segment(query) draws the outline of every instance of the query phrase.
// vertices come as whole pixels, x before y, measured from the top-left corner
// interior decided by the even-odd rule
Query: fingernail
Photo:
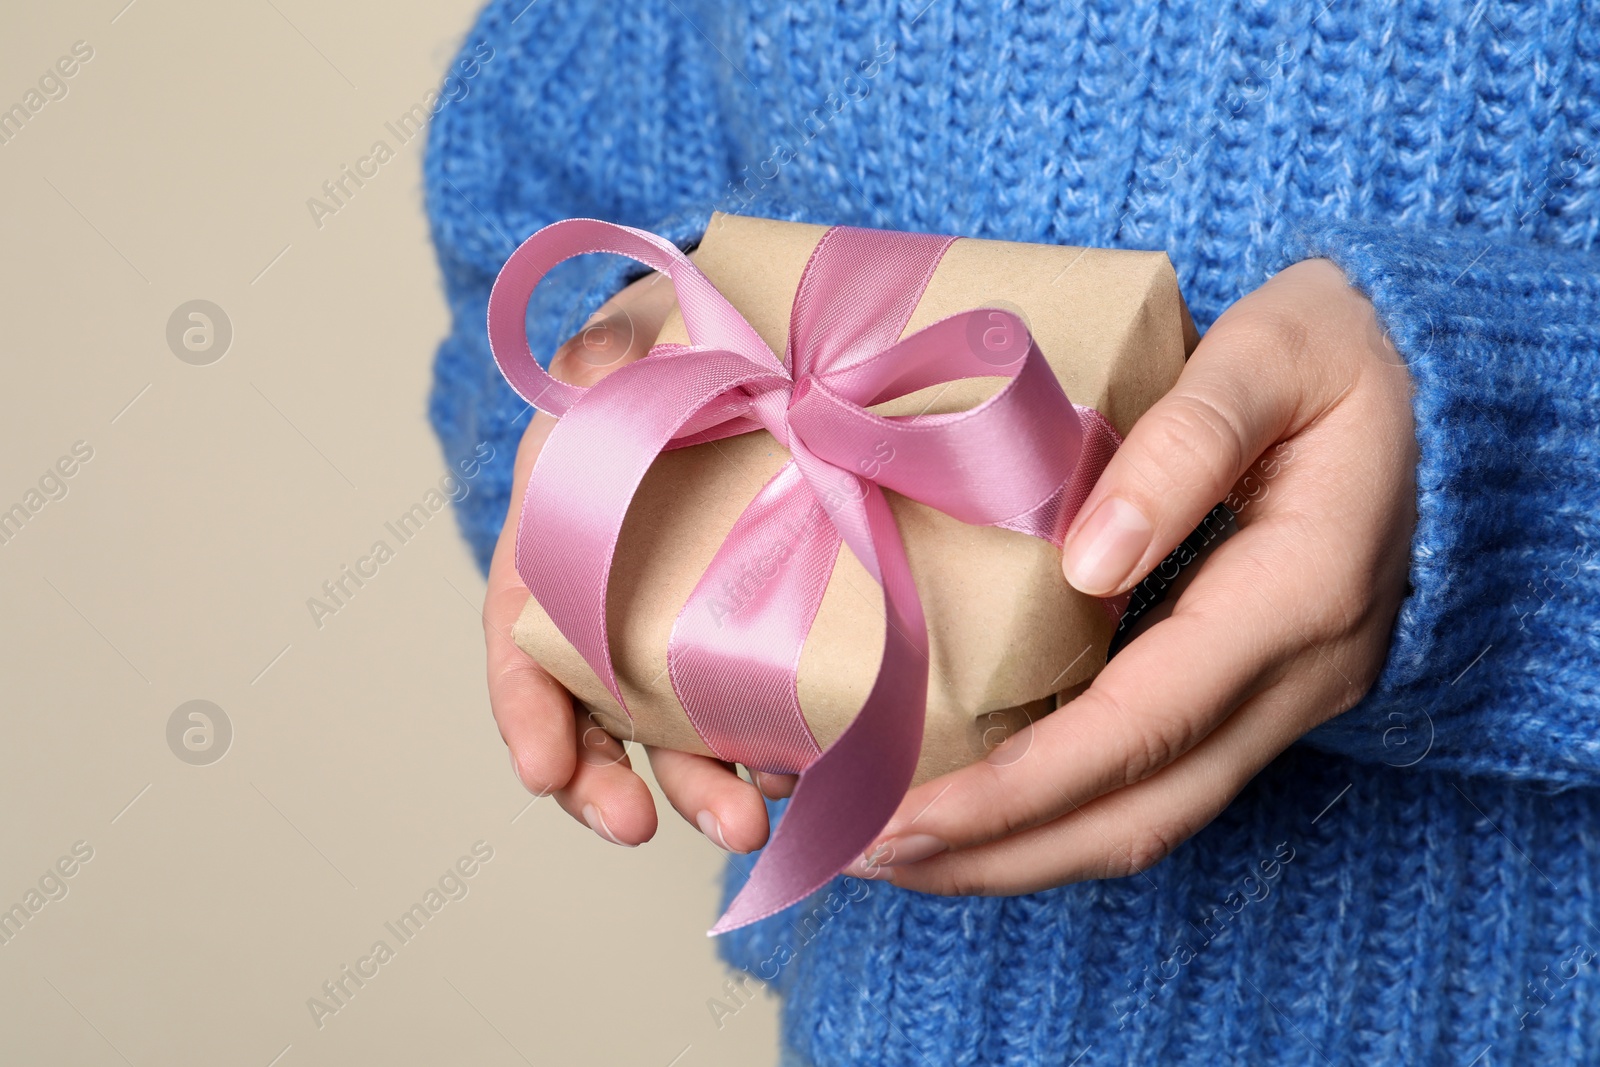
[[[793,791],[792,783],[784,782],[779,776],[757,771],[752,773],[757,787],[764,797],[773,800],[782,799],[791,795]]]
[[[1068,545],[1064,557],[1064,572],[1070,584],[1083,593],[1100,596],[1115,590],[1138,563],[1149,545],[1153,534],[1153,526],[1136,507],[1121,498],[1109,497],[1098,506]]]
[[[527,789],[527,784],[523,777],[514,751],[508,749],[512,768],[515,775],[520,785]]]
[[[889,854],[887,843],[876,845],[873,849],[852,861],[842,873],[846,875],[867,879],[876,878],[882,871],[884,857]]]
[[[948,843],[930,834],[915,833],[889,839],[881,844],[876,851],[882,854],[878,861],[879,866],[889,867],[909,865],[926,859],[947,850]]]
[[[701,810],[696,817],[696,824],[704,835],[725,851],[735,852],[727,842],[718,819],[710,810]]]
[[[625,847],[637,847],[621,840],[610,830],[601,812],[592,802],[583,806],[582,813],[585,821],[593,831],[612,843]]]

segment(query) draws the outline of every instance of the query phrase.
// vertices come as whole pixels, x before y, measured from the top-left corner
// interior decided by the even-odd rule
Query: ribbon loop
[[[531,355],[526,330],[526,311],[531,295],[549,271],[566,260],[590,253],[621,254],[670,277],[693,345],[735,352],[782,375],[787,373],[781,362],[714,286],[676,246],[653,233],[592,219],[568,219],[546,226],[522,243],[503,266],[491,291],[488,310],[488,335],[498,366],[508,382],[528,403],[559,417],[582,395],[585,389],[552,379]]]
[[[1079,416],[1031,340],[1026,357],[1007,369],[1010,380],[996,394],[965,412],[907,417],[880,417],[819,383],[793,397],[789,414],[791,428],[821,460],[859,473],[880,484],[972,524],[998,524],[1031,511],[1048,499],[1077,469],[1083,439]],[[878,362],[890,365],[903,354],[916,367],[941,367],[956,374],[965,357],[953,338],[963,335],[967,316],[954,316],[928,327],[887,351]],[[912,371],[898,381],[895,388],[920,388],[920,375]],[[1028,456],[1029,462],[1017,463],[1017,455]],[[860,392],[868,383],[855,382]]]

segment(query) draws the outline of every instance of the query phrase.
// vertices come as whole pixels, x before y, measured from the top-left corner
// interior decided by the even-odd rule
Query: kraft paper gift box
[[[1116,623],[1102,602],[1073,590],[1063,578],[1060,549],[1042,539],[998,527],[974,526],[887,491],[927,620],[931,659],[923,744],[915,778],[919,782],[975,761],[1011,733],[1083,687],[1104,664]],[[620,739],[710,755],[675,695],[667,671],[668,639],[679,612],[736,520],[789,453],[763,430],[662,453],[649,470],[628,511],[614,561],[607,610],[613,662],[632,720],[531,597],[513,629],[516,643],[572,692],[600,726]],[[1019,314],[1073,403],[1095,408],[1125,437],[1137,418],[1174,384],[1197,337],[1166,254],[961,239],[946,251],[901,336],[961,311],[992,306]],[[800,658],[797,687],[801,712],[824,749],[851,723],[872,686],[884,649],[883,605],[878,585],[844,545]],[[775,353],[785,352],[791,305],[808,259],[827,227],[716,213],[693,259]],[[970,409],[998,389],[1001,379],[972,379],[924,389],[870,409],[884,416]],[[689,343],[676,311],[659,336],[660,343]]]

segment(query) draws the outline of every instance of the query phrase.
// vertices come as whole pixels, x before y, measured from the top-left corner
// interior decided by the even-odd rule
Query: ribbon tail
[[[796,686],[800,656],[838,557],[841,539],[792,460],[773,476],[737,520],[678,615],[669,641],[668,662],[673,688],[700,737],[719,758],[766,772],[792,774],[804,770],[821,751],[801,711]]]
[[[925,621],[898,529],[882,491],[871,485],[860,503],[876,561],[862,560],[882,582],[886,619],[884,656],[871,692],[856,719],[801,775],[788,808],[747,882],[709,933],[713,936],[759,921],[811,895],[864,851],[892,816],[910,786],[920,753],[927,695],[929,649]]]

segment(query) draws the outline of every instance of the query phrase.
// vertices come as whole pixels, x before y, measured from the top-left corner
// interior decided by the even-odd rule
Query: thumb
[[[1101,475],[1070,528],[1064,542],[1063,567],[1068,581],[1081,592],[1102,597],[1124,592],[1171,552],[1225,496],[1255,460],[1288,430],[1299,404],[1294,359],[1272,340],[1277,332],[1226,321],[1226,315],[1196,348],[1174,388],[1140,418]]]
[[[652,273],[630,284],[601,306],[580,330],[558,348],[551,360],[550,373],[559,380],[585,387],[590,386],[622,366],[644,357],[655,343],[665,321],[676,306],[675,290],[666,275]]]

